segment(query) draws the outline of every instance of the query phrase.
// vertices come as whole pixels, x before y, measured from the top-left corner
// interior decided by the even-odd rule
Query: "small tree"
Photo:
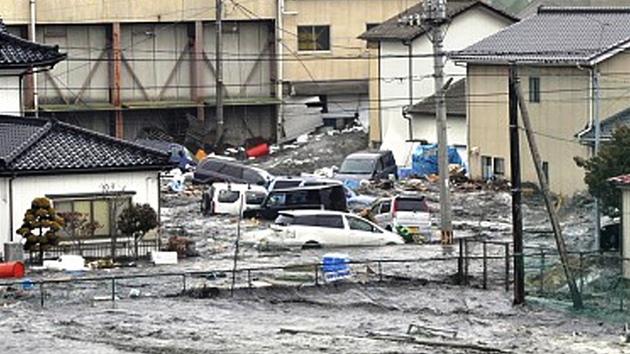
[[[77,246],[79,250],[79,254],[83,256],[83,244],[84,240],[91,238],[94,236],[96,230],[103,227],[98,221],[88,221],[87,215],[79,212],[67,212],[58,214],[64,219],[64,224],[63,229]]]
[[[586,170],[584,180],[588,187],[590,194],[600,199],[602,206],[602,212],[607,216],[615,217],[619,215],[621,198],[620,195],[620,190],[607,181],[608,178],[630,173],[630,128],[625,126],[620,126],[613,131],[611,141],[603,144],[602,145],[597,156],[587,159],[577,157],[573,158],[578,165]]]
[[[31,204],[31,208],[26,211],[24,217],[22,227],[15,232],[24,238],[25,242],[23,247],[25,251],[31,252],[35,251],[39,251],[39,264],[43,263],[43,251],[59,244],[60,237],[57,233],[64,224],[64,219],[58,216],[49,199],[45,198],[35,198]]]
[[[138,256],[138,243],[144,236],[147,232],[159,226],[157,214],[153,208],[148,204],[139,204],[135,203],[122,211],[121,215],[119,217],[117,227],[123,234],[133,236],[134,240],[135,253],[136,259]]]

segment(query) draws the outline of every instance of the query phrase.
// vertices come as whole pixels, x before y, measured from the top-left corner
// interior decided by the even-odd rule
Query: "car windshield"
[[[375,162],[375,160],[371,159],[366,159],[352,158],[350,159],[346,159],[342,164],[339,170],[339,173],[346,174],[368,174],[372,173]]]

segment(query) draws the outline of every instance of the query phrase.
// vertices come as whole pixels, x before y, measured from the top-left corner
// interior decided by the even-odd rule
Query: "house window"
[[[494,175],[499,176],[504,176],[505,174],[505,160],[502,158],[497,158],[499,157],[495,158],[494,159],[494,170],[493,168]]]
[[[51,199],[58,214],[63,217],[63,213],[74,212],[81,213],[81,217],[88,222],[98,222],[101,227],[96,229],[94,235],[94,239],[103,238],[108,238],[113,234],[117,232],[115,224],[123,210],[131,205],[131,195],[125,194],[115,196],[99,194],[90,196],[46,196]]]
[[[481,159],[482,175],[482,179],[487,180],[491,178],[492,178],[493,174],[492,163],[492,157],[488,156],[482,156]]]
[[[330,51],[330,26],[298,26],[298,51]]]
[[[540,101],[540,78],[538,77],[530,77],[529,80],[529,102],[535,103],[539,103]]]
[[[549,182],[549,163],[545,161],[542,162],[542,166],[543,174],[544,176],[547,181],[548,184]]]

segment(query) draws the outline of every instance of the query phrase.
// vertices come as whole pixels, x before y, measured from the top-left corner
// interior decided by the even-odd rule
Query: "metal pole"
[[[284,132],[283,121],[284,106],[283,97],[283,36],[284,32],[283,23],[284,0],[277,0],[276,19],[276,27],[275,31],[276,35],[276,97],[279,101],[277,114],[276,141],[280,142]]]
[[[215,65],[216,69],[216,108],[217,130],[214,144],[216,149],[221,150],[224,128],[223,105],[223,91],[224,87],[223,82],[222,44],[222,14],[223,0],[215,0],[216,22],[216,61]]]
[[[239,251],[239,247],[241,232],[241,222],[243,213],[243,209],[245,196],[245,192],[240,192],[239,197],[239,216],[237,224],[237,236],[235,242],[235,249],[233,263],[232,279],[231,290],[231,295],[233,297],[236,278],[237,264],[238,255]]]
[[[485,241],[483,241],[483,287],[484,289],[488,289],[488,243]]]
[[[600,148],[600,137],[601,131],[599,121],[599,95],[600,91],[599,86],[599,74],[597,65],[595,65],[592,70],[593,94],[593,113],[595,133],[594,156],[598,156]],[[599,198],[595,197],[594,214],[595,227],[594,234],[594,250],[599,251],[601,247],[600,242],[601,217],[600,212],[600,202]]]
[[[522,229],[521,192],[520,153],[520,148],[518,124],[518,100],[515,87],[518,80],[519,80],[515,64],[511,64],[509,70],[509,125],[510,147],[510,159],[512,194],[512,217],[513,239],[514,267],[514,295],[513,302],[515,305],[524,303],[525,299],[524,280],[523,239]]]
[[[524,97],[521,91],[520,84],[516,80],[515,87],[522,118],[532,157],[542,192],[553,229],[557,248],[570,291],[574,308],[577,309],[582,309],[582,299],[576,284],[574,276],[569,266],[569,261],[564,240],[557,215],[556,215],[552,199],[550,195],[548,181],[542,169],[542,164],[540,155],[533,131]]]
[[[424,23],[431,27],[434,62],[434,80],[436,103],[436,122],[438,145],[438,165],[440,200],[441,230],[441,240],[442,244],[453,244],[451,201],[449,186],[447,124],[444,79],[444,66],[443,35],[442,24],[446,22],[445,12],[446,2],[438,0],[432,2],[427,0],[425,6],[425,16]]]
[[[505,250],[505,292],[509,291],[509,283],[510,263],[509,244],[505,242],[504,246]]]

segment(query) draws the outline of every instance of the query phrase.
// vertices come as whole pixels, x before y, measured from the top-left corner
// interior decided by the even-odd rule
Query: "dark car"
[[[267,187],[273,176],[263,169],[242,164],[236,161],[212,156],[208,156],[199,162],[195,170],[193,178],[193,183],[198,184],[209,184],[215,182],[224,182],[247,183],[259,185]]]
[[[339,170],[333,178],[342,181],[352,180],[357,181],[364,180],[374,180],[387,179],[391,177],[398,178],[398,171],[395,159],[392,152],[389,150],[359,152],[348,155],[344,160]]]
[[[244,215],[246,217],[257,217],[268,220],[274,220],[278,215],[278,211],[289,210],[308,209],[331,210],[347,212],[347,201],[344,186],[339,183],[334,185],[325,185],[279,189],[274,190],[269,192],[260,209],[247,211]]]

